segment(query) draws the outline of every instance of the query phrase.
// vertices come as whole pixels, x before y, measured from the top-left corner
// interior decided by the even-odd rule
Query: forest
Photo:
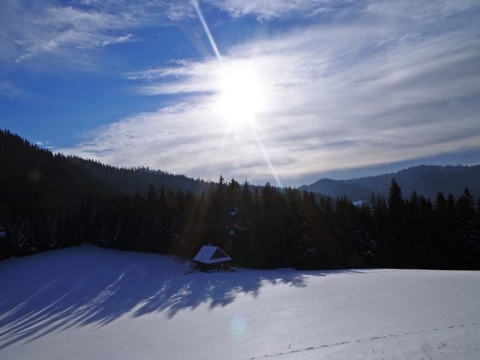
[[[467,188],[458,197],[440,192],[432,199],[416,194],[403,194],[400,184],[393,178],[387,197],[372,193],[370,201],[355,205],[347,196],[334,198],[293,188],[278,188],[269,184],[254,186],[220,177],[217,182],[205,182],[163,173],[166,182],[152,183],[142,191],[122,190],[118,182],[104,180],[117,177],[119,169],[98,164],[88,167],[77,158],[54,154],[4,130],[0,134],[0,260],[15,256],[20,256],[87,243],[103,247],[131,251],[172,254],[191,259],[203,244],[217,244],[233,258],[235,266],[259,268],[333,269],[352,268],[378,268],[480,269],[480,197],[475,198]],[[139,179],[138,169],[121,169],[126,179]],[[92,168],[102,169],[102,176],[93,175]],[[182,180],[182,186],[173,186],[172,178]]]

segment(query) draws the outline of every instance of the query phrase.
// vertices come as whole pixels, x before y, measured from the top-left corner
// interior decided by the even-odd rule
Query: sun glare
[[[260,80],[259,76],[251,67],[238,65],[234,66],[224,65],[220,72],[220,78],[218,87],[217,106],[219,115],[230,127],[238,129],[240,127],[252,125],[258,114],[265,108],[265,90]]]

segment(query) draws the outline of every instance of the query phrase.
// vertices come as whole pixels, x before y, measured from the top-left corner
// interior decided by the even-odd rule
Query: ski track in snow
[[[441,328],[437,328],[426,330],[421,330],[403,333],[399,334],[395,334],[376,336],[369,339],[360,339],[340,342],[329,344],[325,344],[314,346],[307,347],[302,349],[297,349],[285,352],[281,352],[274,354],[268,354],[257,356],[251,357],[245,360],[253,360],[267,358],[277,357],[314,350],[326,348],[335,347],[352,343],[361,343],[390,338],[394,338],[406,335],[414,335],[424,333],[429,333],[442,330],[446,330],[458,328],[477,328],[479,324],[473,323],[469,324],[453,325],[447,327]]]

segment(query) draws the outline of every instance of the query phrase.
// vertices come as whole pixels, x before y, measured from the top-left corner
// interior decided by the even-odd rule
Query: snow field
[[[276,358],[289,360],[306,359],[480,359],[480,273],[455,271],[383,270],[302,271],[286,270],[253,270],[239,269],[234,273],[196,273],[185,275],[185,262],[173,257],[106,250],[88,246],[81,246],[0,262],[0,359],[143,359],[261,359]]]

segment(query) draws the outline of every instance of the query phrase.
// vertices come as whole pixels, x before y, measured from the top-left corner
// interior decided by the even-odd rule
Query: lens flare
[[[231,335],[235,341],[239,341],[243,340],[247,329],[247,323],[244,317],[240,315],[236,314],[231,321],[230,325],[230,329]]]

